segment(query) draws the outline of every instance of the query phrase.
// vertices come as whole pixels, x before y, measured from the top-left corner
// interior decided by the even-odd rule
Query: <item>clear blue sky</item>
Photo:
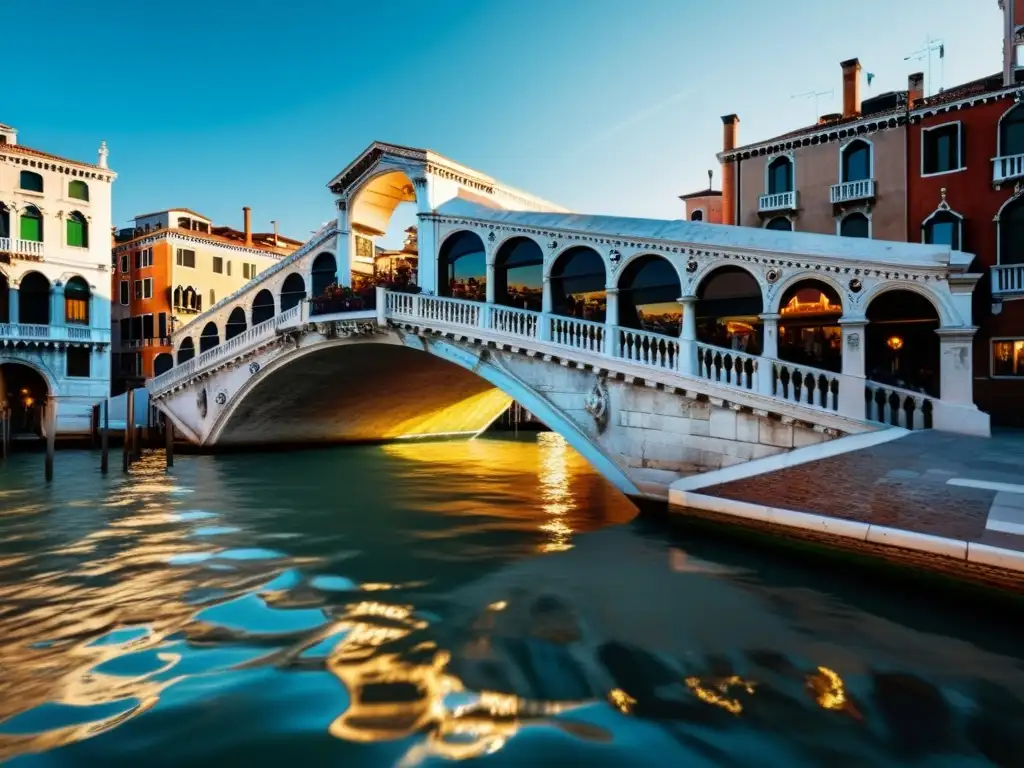
[[[407,0],[180,1],[172,4],[105,0],[39,0],[13,3],[3,13],[9,27],[30,32],[4,35],[4,60],[14,65],[0,90],[0,121],[17,126],[22,144],[94,163],[101,138],[109,142],[111,167],[120,174],[114,188],[114,224],[124,226],[134,214],[174,206],[190,206],[222,224],[241,226],[241,205],[253,207],[254,228],[267,230],[275,217],[283,234],[302,238],[333,215],[327,181],[375,139],[424,147],[578,211],[671,218],[682,215],[678,194],[703,188],[721,145],[721,114],[739,113],[741,142],[754,141],[813,122],[814,101],[792,95],[835,88],[835,96],[821,99],[818,113],[841,107],[841,60],[856,56],[877,79],[864,96],[905,87],[907,74],[926,66],[903,58],[924,46],[926,34],[945,40],[945,86],[1000,71],[1001,15],[994,0],[864,0],[852,7],[819,0],[788,0],[780,6],[749,0]]]

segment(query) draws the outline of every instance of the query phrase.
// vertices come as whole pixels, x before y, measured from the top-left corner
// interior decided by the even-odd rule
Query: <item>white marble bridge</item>
[[[890,425],[989,434],[988,416],[973,407],[971,387],[971,293],[978,276],[967,272],[972,256],[946,248],[693,223],[572,214],[429,152],[375,143],[331,182],[339,216],[296,252],[174,333],[177,365],[148,384],[154,403],[190,441],[207,446],[283,445],[386,440],[478,434],[515,400],[560,434],[623,492],[664,499],[668,485],[682,475],[715,469]],[[419,294],[376,287],[367,308],[348,312],[308,300],[331,282],[350,284],[358,232],[383,232],[396,205],[415,202],[419,220]],[[930,388],[902,386],[900,367],[931,373]],[[516,283],[536,284],[537,309],[519,308],[530,300]],[[934,344],[908,363],[902,348]],[[792,356],[819,354],[822,368]],[[884,371],[887,384],[868,378],[869,371]]]

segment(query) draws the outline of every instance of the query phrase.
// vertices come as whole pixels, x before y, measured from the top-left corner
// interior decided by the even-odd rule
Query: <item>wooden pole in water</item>
[[[131,445],[134,432],[134,390],[129,388],[126,392],[126,408],[123,453],[123,471],[128,473],[131,459]]]
[[[164,418],[165,444],[166,462],[167,469],[171,469],[174,465],[174,427],[172,421],[165,413]]]
[[[7,427],[9,420],[6,407],[0,406],[0,457],[5,460],[6,460],[8,453]]]
[[[56,428],[56,416],[57,400],[52,396],[48,396],[46,403],[45,419],[46,439],[45,466],[45,478],[46,482],[51,482],[53,478]]]
[[[100,440],[101,450],[101,474],[108,474],[108,451],[109,429],[109,398],[106,398],[101,405],[103,410],[103,420],[101,428]]]

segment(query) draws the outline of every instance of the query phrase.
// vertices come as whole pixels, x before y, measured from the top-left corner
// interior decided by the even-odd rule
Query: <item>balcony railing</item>
[[[1000,184],[1006,181],[1022,177],[1024,177],[1024,154],[997,157],[993,159],[993,184]]]
[[[831,186],[831,203],[836,204],[870,199],[875,197],[875,179],[864,179],[862,180],[852,181],[836,184]]]
[[[20,323],[0,323],[0,340],[7,342],[25,342],[48,343],[60,342],[101,344],[110,342],[110,330],[76,325],[51,325]]]
[[[759,211],[764,212],[792,210],[797,209],[797,192],[795,191],[777,193],[762,195],[759,199]]]
[[[0,237],[0,252],[37,259],[43,258],[43,242],[38,242],[6,237]]]
[[[1024,295],[1024,263],[1019,264],[995,265],[991,267],[992,273],[992,296],[1003,296]]]

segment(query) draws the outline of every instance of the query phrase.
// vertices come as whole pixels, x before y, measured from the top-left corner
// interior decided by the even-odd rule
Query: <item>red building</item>
[[[908,240],[948,244],[977,256],[971,270],[984,276],[974,291],[974,323],[979,327],[974,348],[975,399],[979,407],[991,413],[994,424],[1024,426],[1024,102],[1024,0],[1000,0],[1004,13],[1004,71],[908,104]]]

